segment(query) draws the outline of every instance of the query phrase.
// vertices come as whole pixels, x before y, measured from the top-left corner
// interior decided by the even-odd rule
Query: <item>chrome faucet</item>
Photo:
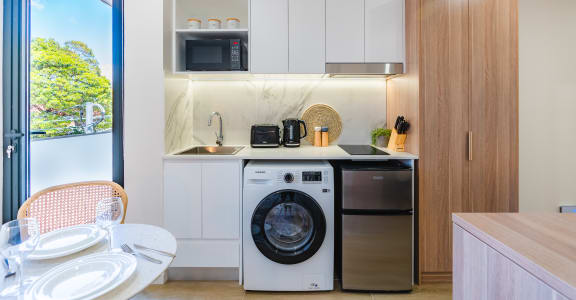
[[[219,133],[215,133],[217,138],[216,143],[218,146],[222,146],[224,137],[223,136],[223,132],[222,117],[220,113],[218,112],[212,112],[209,118],[208,122],[208,126],[211,126],[212,124],[212,120],[214,116],[218,116],[219,118]]]

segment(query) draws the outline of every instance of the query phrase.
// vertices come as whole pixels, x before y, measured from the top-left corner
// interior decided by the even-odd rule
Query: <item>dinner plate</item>
[[[45,300],[63,300],[94,299],[112,290],[128,279],[136,271],[137,261],[134,256],[120,252],[107,252],[94,254],[79,258],[58,266],[47,272],[31,285],[26,294],[26,299]]]
[[[96,225],[78,225],[60,229],[41,235],[36,248],[27,258],[31,260],[40,260],[61,257],[75,253],[90,247],[94,245],[106,237],[107,234],[105,230]]]

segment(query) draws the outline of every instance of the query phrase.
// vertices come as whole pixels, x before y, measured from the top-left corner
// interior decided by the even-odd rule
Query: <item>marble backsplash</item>
[[[365,79],[289,79],[285,80],[271,79],[260,79],[229,81],[200,81],[176,78],[168,78],[166,82],[166,115],[165,138],[166,152],[170,153],[196,144],[215,145],[215,132],[218,123],[215,117],[212,127],[208,127],[208,119],[212,111],[219,111],[223,117],[223,125],[224,145],[247,145],[250,141],[250,126],[259,123],[269,123],[281,125],[281,120],[288,118],[298,118],[311,105],[320,103],[330,105],[340,114],[343,124],[342,133],[337,143],[346,144],[363,144],[370,143],[370,133],[373,128],[385,126],[386,120],[386,84],[385,80]]]

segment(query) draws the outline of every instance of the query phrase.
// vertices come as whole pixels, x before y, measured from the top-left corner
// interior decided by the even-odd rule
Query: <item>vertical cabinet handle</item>
[[[470,131],[468,133],[468,160],[471,161],[473,160],[473,133],[474,132]]]

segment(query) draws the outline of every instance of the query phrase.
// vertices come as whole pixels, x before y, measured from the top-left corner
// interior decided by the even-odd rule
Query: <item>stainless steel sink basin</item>
[[[178,155],[234,155],[244,148],[243,146],[198,146],[177,154]]]

